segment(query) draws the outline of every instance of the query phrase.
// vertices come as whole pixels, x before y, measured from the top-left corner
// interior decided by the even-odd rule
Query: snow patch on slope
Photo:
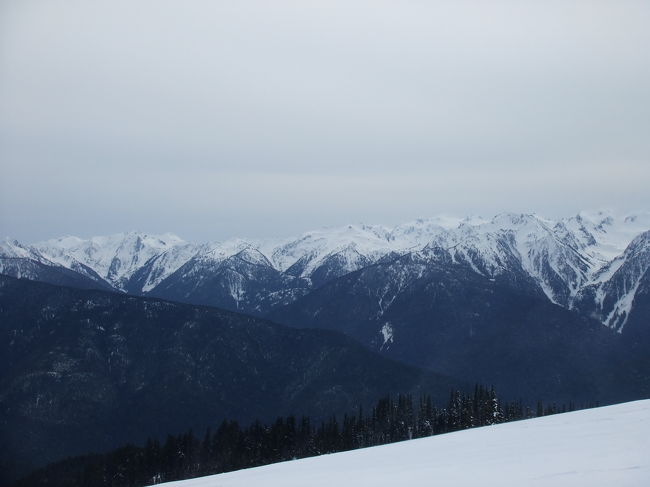
[[[382,335],[383,341],[382,345],[380,346],[380,350],[388,349],[394,340],[393,328],[390,322],[385,322],[380,331],[381,335]]]

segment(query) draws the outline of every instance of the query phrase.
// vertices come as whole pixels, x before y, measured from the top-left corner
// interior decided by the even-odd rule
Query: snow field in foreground
[[[616,405],[479,428],[376,447],[280,463],[222,474],[165,484],[177,487],[392,487],[404,485],[457,487],[478,485],[506,487],[563,486],[615,487],[650,486],[650,399]]]

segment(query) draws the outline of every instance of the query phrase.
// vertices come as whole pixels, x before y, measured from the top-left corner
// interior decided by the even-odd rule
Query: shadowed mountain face
[[[130,441],[143,441],[146,437],[213,425],[226,417],[246,421],[258,418],[269,420],[280,414],[310,414],[316,417],[352,411],[361,404],[367,404],[388,392],[426,391],[441,399],[447,396],[452,380],[391,361],[367,350],[345,336],[322,330],[300,330],[221,310],[103,292],[72,289],[0,276],[0,434],[4,442],[2,468],[7,478],[68,455],[99,451]]]
[[[271,264],[260,252],[252,249],[245,249],[220,261],[213,257],[197,256],[193,258],[164,280],[149,293],[153,296],[173,300],[185,301],[196,304],[221,307],[260,316],[265,315],[275,306],[294,301],[296,297],[304,295],[309,289],[308,282],[302,278],[278,271]]]
[[[493,383],[504,396],[533,401],[539,399],[555,401],[595,401],[608,402],[645,397],[650,393],[647,381],[641,379],[650,372],[650,365],[641,343],[633,351],[621,336],[594,320],[580,316],[548,301],[535,286],[526,284],[525,276],[491,279],[478,275],[470,268],[436,257],[437,262],[423,262],[412,256],[405,256],[368,267],[332,282],[272,314],[272,318],[288,324],[331,329],[347,333],[368,347],[392,358],[466,380]]]

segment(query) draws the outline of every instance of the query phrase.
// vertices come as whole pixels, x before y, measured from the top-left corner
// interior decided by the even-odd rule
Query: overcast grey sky
[[[236,236],[286,235],[316,227],[362,221],[389,224],[441,213],[490,215],[502,210],[534,211],[554,217],[586,208],[650,209],[650,3],[646,0],[374,1],[172,1],[4,0],[0,5],[0,234],[31,241],[67,234],[86,236],[134,229],[150,232],[172,231],[190,240],[207,240]]]

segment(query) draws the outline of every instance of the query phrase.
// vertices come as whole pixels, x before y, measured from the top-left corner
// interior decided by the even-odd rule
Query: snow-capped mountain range
[[[238,239],[201,244],[188,243],[173,234],[149,235],[134,232],[84,239],[69,236],[28,245],[9,240],[0,243],[0,272],[29,279],[49,280],[38,275],[46,268],[71,271],[82,277],[85,283],[94,282],[124,292],[153,295],[203,304],[213,304],[263,315],[278,305],[286,304],[339,277],[385,260],[409,254],[421,262],[445,262],[470,268],[476,273],[491,279],[512,275],[527,275],[550,301],[563,307],[588,313],[615,330],[622,330],[633,306],[635,294],[648,274],[650,262],[650,212],[619,216],[611,212],[585,212],[560,220],[551,220],[532,214],[500,214],[491,219],[438,217],[418,220],[392,228],[376,225],[351,225],[307,232],[298,238],[276,239]]]

